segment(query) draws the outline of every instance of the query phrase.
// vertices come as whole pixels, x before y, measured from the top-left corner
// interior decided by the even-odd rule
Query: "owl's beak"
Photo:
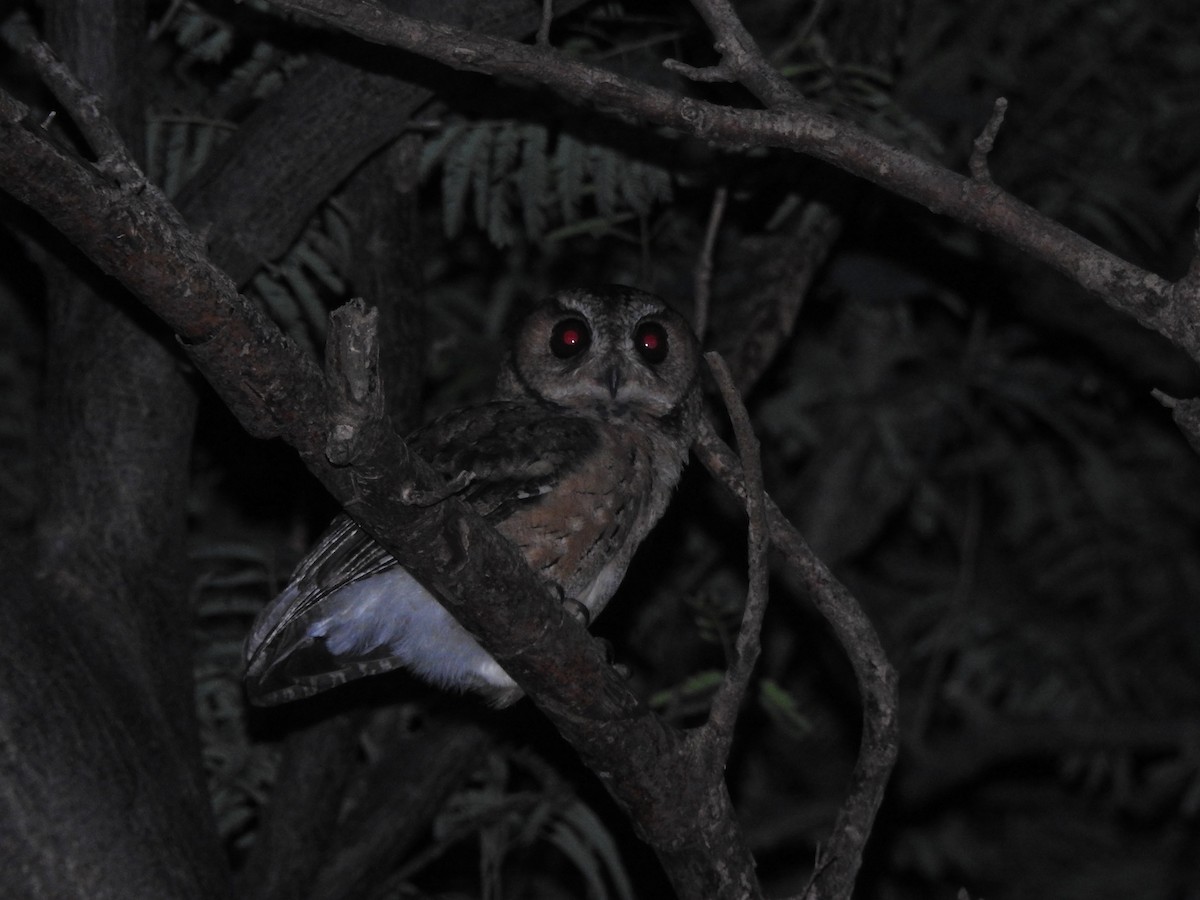
[[[612,398],[615,399],[621,382],[621,371],[619,365],[613,365],[608,368],[604,374],[603,382],[608,389]]]

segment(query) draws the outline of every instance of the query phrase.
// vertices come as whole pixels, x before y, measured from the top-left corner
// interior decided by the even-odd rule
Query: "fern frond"
[[[521,151],[519,167],[515,174],[515,183],[518,194],[522,199],[521,207],[525,234],[532,236],[539,236],[545,233],[547,226],[546,208],[550,194],[549,161],[547,154],[549,135],[546,127],[527,123],[520,126]]]
[[[490,153],[490,134],[488,128],[473,128],[464,130],[461,140],[449,147],[443,167],[442,190],[444,231],[448,238],[458,237],[465,223],[466,200],[477,170],[481,168],[486,172],[486,166]]]
[[[422,156],[422,174],[427,178],[440,165],[442,172],[443,225],[448,237],[458,237],[466,223],[468,202],[475,226],[483,230],[495,247],[509,246],[521,239],[543,244],[579,233],[603,234],[632,217],[649,215],[658,204],[671,200],[673,183],[667,171],[603,144],[585,142],[566,132],[552,135],[544,124],[485,121],[466,125],[451,125],[428,143]],[[557,222],[549,214],[557,209]]]

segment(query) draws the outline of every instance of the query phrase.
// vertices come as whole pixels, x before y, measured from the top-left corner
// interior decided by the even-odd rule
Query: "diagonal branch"
[[[408,506],[403,499],[414,487],[433,489],[439,482],[428,466],[412,454],[390,428],[367,428],[377,440],[349,442],[353,460],[335,467],[326,456],[329,421],[321,372],[205,257],[202,246],[157,188],[114,185],[89,166],[55,147],[27,121],[28,109],[0,90],[0,187],[39,213],[173,329],[199,369],[245,427],[255,436],[284,438],[337,499],[407,569],[445,598],[447,608],[528,692],[628,814],[638,833],[653,847],[679,895],[689,897],[758,897],[753,863],[723,781],[704,777],[684,750],[682,736],[649,712],[607,662],[599,644],[566,613],[516,549],[455,497],[429,507]]]
[[[753,146],[791,150],[819,159],[942,214],[994,235],[1056,269],[1146,327],[1156,330],[1200,361],[1200,289],[1184,280],[1177,286],[1110,253],[1005,192],[902,150],[850,123],[811,108],[768,110],[739,109],[677,95],[573,59],[551,48],[530,46],[395,14],[367,0],[271,0],[278,8],[308,13],[336,29],[371,42],[406,50],[458,69],[523,79],[547,86],[572,103],[592,106],[608,114],[664,126],[724,148],[738,150]]]
[[[78,82],[65,64],[50,51],[49,47],[40,41],[27,15],[22,11],[14,14],[4,25],[2,30],[4,40],[14,51],[27,57],[33,64],[39,76],[65,108],[79,111],[77,124],[91,148],[98,156],[98,167],[120,180],[127,179],[132,175],[131,162],[123,140],[112,122],[101,113],[102,99]]]

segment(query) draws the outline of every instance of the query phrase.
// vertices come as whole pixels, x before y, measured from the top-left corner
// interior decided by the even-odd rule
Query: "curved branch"
[[[895,147],[860,128],[801,103],[777,110],[737,109],[678,95],[575,60],[551,48],[530,46],[395,14],[367,0],[270,0],[277,7],[311,14],[330,26],[370,42],[403,49],[454,68],[525,79],[551,88],[570,102],[591,105],[604,112],[663,126],[731,150],[755,146],[792,150],[826,162],[924,206],[1000,238],[1059,271],[1147,327],[1155,329],[1200,362],[1200,288],[1185,279],[1175,285],[1116,256],[994,186],[977,181]]]
[[[794,578],[833,629],[852,666],[863,705],[860,750],[847,797],[837,815],[829,841],[821,847],[806,898],[850,897],[861,862],[863,851],[899,751],[898,679],[868,618],[852,595],[811,551],[806,541],[771,500],[767,500],[767,516],[771,542],[786,563],[785,571]],[[746,490],[737,456],[709,426],[694,447],[701,462],[718,481],[745,502]]]
[[[703,727],[689,737],[707,743],[716,778],[724,771],[732,744],[738,711],[750,682],[753,669],[761,651],[761,629],[769,597],[769,575],[767,555],[770,545],[759,443],[728,367],[718,353],[709,352],[705,358],[718,385],[734,429],[740,460],[748,523],[748,558],[749,582],[746,602],[733,656],[725,676],[713,697],[708,720]]]

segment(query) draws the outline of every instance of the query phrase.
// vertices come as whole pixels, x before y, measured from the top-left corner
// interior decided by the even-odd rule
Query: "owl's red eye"
[[[634,346],[638,353],[648,364],[659,364],[665,360],[669,351],[668,337],[666,330],[659,322],[648,321],[640,324],[637,328],[634,335]]]
[[[570,317],[560,321],[555,325],[550,338],[550,349],[555,356],[561,359],[573,357],[587,350],[591,343],[591,334],[588,325],[580,318]]]

